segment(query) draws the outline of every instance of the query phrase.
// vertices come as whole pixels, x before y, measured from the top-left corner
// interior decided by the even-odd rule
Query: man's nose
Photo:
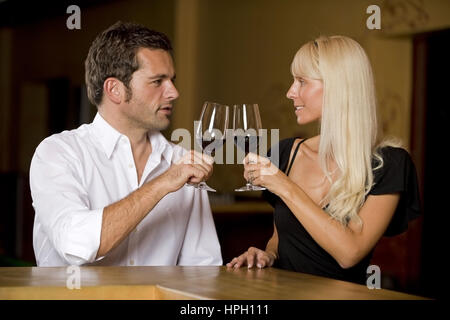
[[[178,98],[179,97],[179,93],[174,84],[170,79],[168,82],[168,86],[166,90],[166,97],[170,100],[174,100]]]

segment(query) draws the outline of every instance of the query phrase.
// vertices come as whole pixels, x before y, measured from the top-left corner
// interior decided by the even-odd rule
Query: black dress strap
[[[305,139],[304,139],[298,143],[295,150],[290,162],[287,167],[286,175],[288,176],[294,161],[297,153],[301,144],[305,141],[307,140]]]

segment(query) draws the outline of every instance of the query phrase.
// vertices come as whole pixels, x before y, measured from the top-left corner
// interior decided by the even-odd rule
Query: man
[[[49,137],[38,146],[32,160],[30,171],[30,184],[35,212],[34,236],[33,243],[38,266],[87,265],[222,265],[222,260],[218,240],[206,192],[186,185],[206,180],[212,174],[212,158],[193,152],[188,152],[168,142],[160,132],[168,127],[173,107],[172,102],[179,96],[174,84],[175,74],[171,53],[171,45],[166,35],[135,24],[118,22],[99,35],[92,44],[85,62],[88,96],[91,102],[97,106],[98,112],[93,122]]]

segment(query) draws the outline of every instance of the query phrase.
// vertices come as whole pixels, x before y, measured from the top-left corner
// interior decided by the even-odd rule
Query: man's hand
[[[195,184],[209,179],[213,171],[213,165],[214,159],[207,155],[192,150],[187,153],[177,162],[170,167],[160,178],[163,179],[167,188],[168,192],[173,192],[181,188],[184,184],[189,183]]]

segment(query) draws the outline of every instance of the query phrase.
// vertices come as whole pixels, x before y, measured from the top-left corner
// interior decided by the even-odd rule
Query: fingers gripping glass
[[[225,141],[225,133],[228,128],[229,120],[229,106],[228,106],[213,102],[205,102],[201,114],[199,123],[195,131],[195,141],[205,154],[214,157],[216,148],[217,149],[222,147]],[[193,184],[196,188],[213,192],[217,192],[203,181],[197,184]]]
[[[238,148],[245,152],[245,156],[247,156],[249,152],[256,153],[260,142],[262,140],[261,135],[262,126],[258,104],[241,104],[233,106],[233,130],[234,142]],[[254,186],[252,183],[253,177],[252,179],[251,175],[245,186],[234,190],[239,192],[246,191],[256,191],[265,190],[266,188],[258,186]]]

